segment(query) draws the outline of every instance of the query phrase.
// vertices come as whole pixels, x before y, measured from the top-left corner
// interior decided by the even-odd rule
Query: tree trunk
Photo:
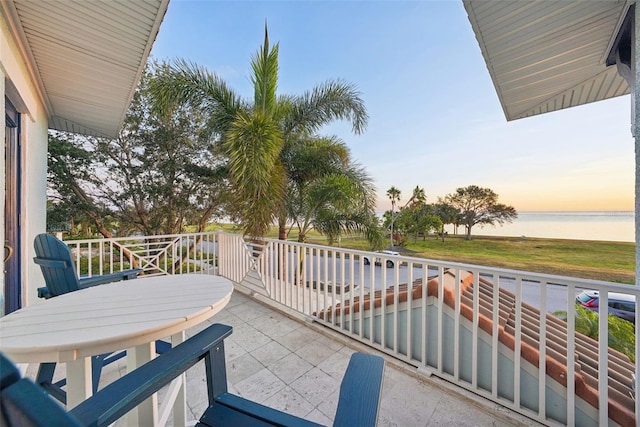
[[[287,218],[279,218],[278,223],[278,239],[281,240],[287,240],[286,219]]]

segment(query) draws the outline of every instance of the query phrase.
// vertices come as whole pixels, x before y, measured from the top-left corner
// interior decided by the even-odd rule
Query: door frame
[[[21,265],[21,226],[20,222],[21,202],[21,179],[22,175],[21,154],[21,138],[20,113],[5,95],[5,214],[4,221],[5,245],[9,245],[12,249],[12,254],[4,264],[4,315],[21,308],[22,302],[21,278],[22,274]],[[6,248],[4,257],[8,255]]]

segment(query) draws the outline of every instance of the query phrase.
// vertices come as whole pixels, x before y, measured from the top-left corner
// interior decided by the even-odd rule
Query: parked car
[[[608,295],[608,312],[618,317],[626,320],[635,323],[636,300],[634,296],[626,294],[609,292]],[[599,307],[599,292],[594,290],[586,290],[579,293],[576,297],[576,303],[585,308],[593,311],[597,311]]]
[[[400,254],[399,252],[387,250],[383,250],[377,252],[388,256],[399,256]],[[395,264],[394,260],[390,259],[386,259],[385,263],[387,268],[393,268]],[[364,255],[366,256],[362,256],[363,261],[365,265],[370,265],[371,261],[371,257]],[[374,260],[375,265],[382,265],[382,257],[373,257],[373,262]]]

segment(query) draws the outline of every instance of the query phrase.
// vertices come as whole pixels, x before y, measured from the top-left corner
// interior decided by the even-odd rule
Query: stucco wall
[[[47,132],[48,124],[47,113],[33,77],[37,72],[29,68],[14,37],[11,33],[4,16],[0,14],[1,35],[0,40],[0,77],[2,81],[0,88],[3,97],[7,96],[21,114],[22,199],[21,214],[21,240],[22,300],[23,306],[38,301],[36,288],[45,285],[39,269],[33,262],[33,240],[36,234],[46,230],[46,208]],[[4,225],[5,221],[4,210],[5,169],[4,156],[0,156],[0,168],[3,172],[0,176],[0,191],[2,195],[0,199],[0,216],[3,225],[0,229],[0,237],[4,242]],[[0,275],[1,284],[0,291],[4,291],[4,275]],[[0,131],[3,141],[5,132],[3,126]],[[0,107],[4,113],[4,101]]]

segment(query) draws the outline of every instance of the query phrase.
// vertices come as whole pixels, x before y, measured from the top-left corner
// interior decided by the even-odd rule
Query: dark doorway
[[[4,313],[7,314],[20,308],[22,303],[21,293],[20,244],[20,184],[21,180],[20,147],[20,115],[9,100],[5,97],[5,116],[6,120],[5,129],[5,222],[4,271]]]

